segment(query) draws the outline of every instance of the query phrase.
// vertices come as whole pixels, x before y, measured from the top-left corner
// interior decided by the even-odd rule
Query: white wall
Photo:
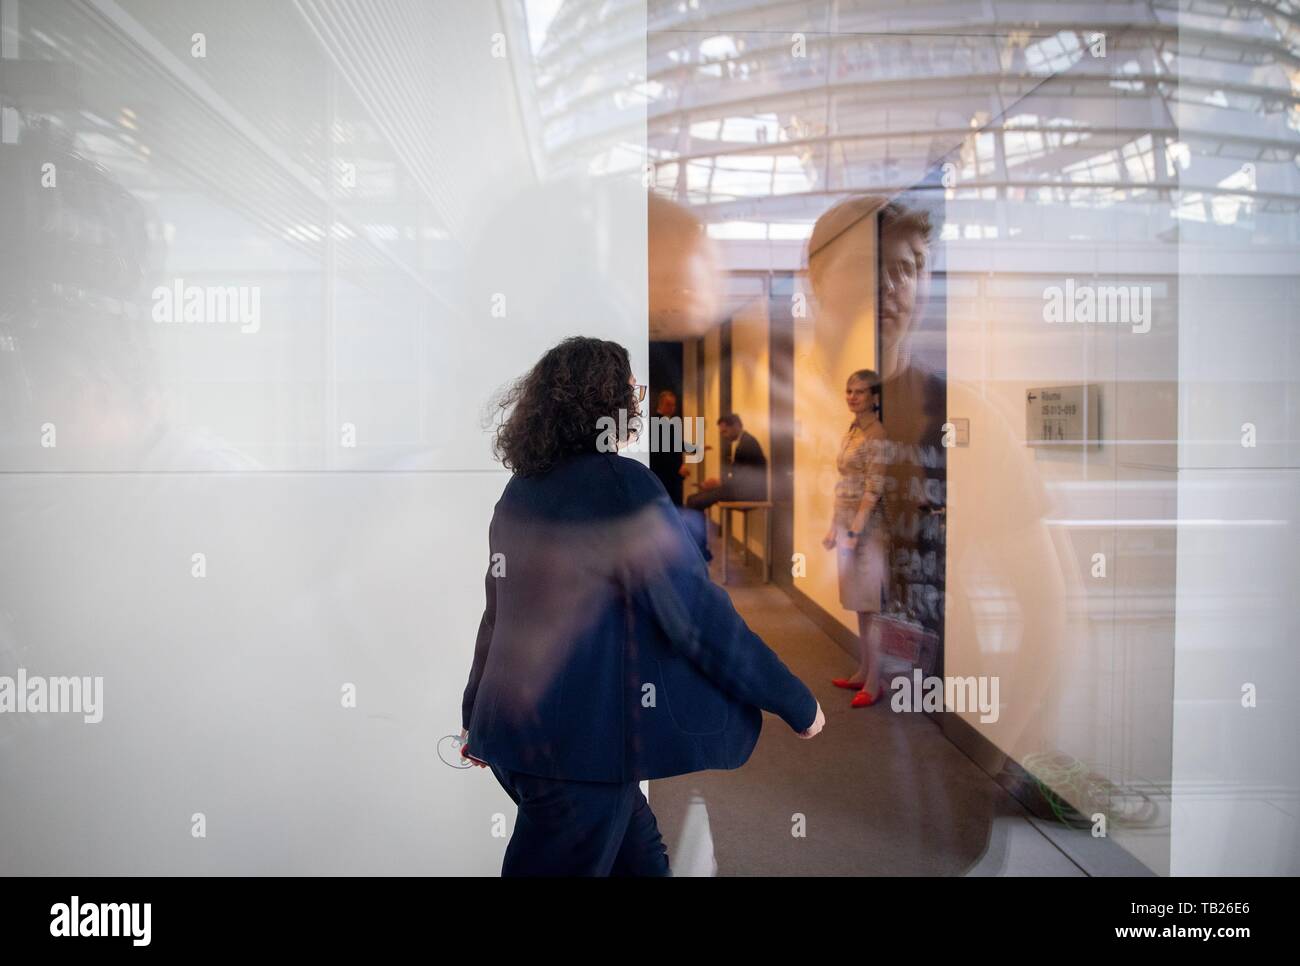
[[[1087,815],[1099,804],[1070,770],[1110,781],[1142,809],[1111,808],[1110,837],[1159,874],[1293,874],[1300,866],[1295,820],[1300,792],[1300,759],[1292,739],[1299,723],[1285,683],[1296,679],[1294,587],[1300,561],[1292,535],[1300,505],[1296,397],[1300,350],[1293,336],[1297,292],[1278,249],[1265,245],[1237,251],[1208,234],[1165,254],[1170,271],[1151,276],[1156,320],[1145,335],[1114,327],[1050,327],[1041,321],[1042,289],[1062,277],[1018,274],[1011,266],[1033,267],[1035,257],[1007,246],[948,246],[949,418],[971,418],[971,446],[949,450],[947,674],[999,676],[1002,705],[998,722],[964,719]],[[1094,382],[1100,389],[1102,446],[1095,450],[1049,454],[1024,447],[1023,399],[1027,387]],[[1255,424],[1257,446],[1242,446],[1244,423]],[[1105,575],[1094,575],[1094,554],[1105,555]],[[1124,258],[1108,253],[1101,278]],[[1243,706],[1243,688],[1254,695],[1255,706]],[[1161,266],[1150,252],[1140,263]]]
[[[770,486],[771,452],[769,381],[770,371],[769,329],[766,298],[761,298],[750,302],[732,317],[731,340],[731,410],[741,415],[745,429],[757,439],[769,461],[769,494]],[[750,552],[761,559],[764,554],[764,522],[761,510],[750,514],[748,541]],[[742,515],[733,513],[732,527],[735,538],[740,539],[743,526]]]
[[[492,57],[498,5],[406,2],[354,23],[333,3],[241,7],[214,23],[207,4],[133,4],[102,20],[82,19],[66,5],[23,5],[18,29],[34,29],[53,6],[79,41],[101,45],[105,66],[80,65],[89,107],[130,105],[156,151],[131,158],[95,137],[82,146],[140,201],[159,232],[145,287],[180,276],[197,284],[263,287],[261,329],[155,324],[145,313],[120,325],[157,360],[157,401],[175,428],[163,449],[138,450],[152,413],[128,388],[129,361],[109,344],[86,343],[90,371],[58,376],[76,341],[19,345],[36,381],[33,401],[5,416],[0,483],[0,674],[103,675],[104,718],[94,726],[65,715],[0,715],[0,870],[10,874],[495,874],[515,809],[488,771],[450,769],[437,757],[439,738],[460,732],[461,701],[483,604],[488,519],[508,474],[492,459],[481,417],[491,394],[566,335],[613,338],[628,347],[636,374],[647,375],[645,197],[638,173],[601,177],[614,146],[636,157],[645,107],[629,106],[626,128],[592,139],[571,180],[538,182],[510,59]],[[211,33],[206,62],[188,58],[189,25],[201,11]],[[619,77],[644,72],[644,49],[633,44]],[[145,61],[163,66],[148,88],[133,86]],[[58,447],[40,447],[41,425],[58,422]],[[527,56],[524,37],[509,34],[510,57]],[[333,181],[340,164],[353,164],[354,185]],[[192,576],[192,554],[206,554],[206,577]],[[190,834],[196,813],[206,818],[206,838]],[[343,707],[344,687],[355,687],[356,707]],[[493,296],[504,296],[505,316],[493,315]]]
[[[1172,757],[1174,782],[1171,855],[1172,873],[1189,875],[1296,874],[1300,871],[1300,747],[1300,711],[1293,700],[1300,664],[1295,594],[1300,565],[1296,533],[1300,504],[1300,296],[1295,269],[1300,242],[1295,215],[1224,193],[1206,200],[1193,186],[1244,183],[1261,194],[1295,189],[1296,165],[1240,159],[1229,152],[1193,151],[1179,170],[1188,216],[1179,239],[1177,634],[1175,644]],[[1179,99],[1174,121],[1190,131],[1218,121],[1212,109],[1194,99]],[[1288,134],[1282,116],[1261,112],[1233,118],[1235,125],[1263,136]],[[1179,59],[1180,82],[1190,82],[1205,66],[1191,57]],[[1179,19],[1180,28],[1201,29],[1202,23],[1190,12]]]
[[[1168,330],[1176,318],[1168,275],[1126,279],[1153,286],[1155,322],[1142,336],[1115,326],[1053,325],[1043,321],[1044,288],[1065,283],[1061,265],[1079,265],[1086,251],[1034,251],[1014,244],[952,242],[945,249],[948,332],[948,417],[970,419],[970,444],[948,452],[946,675],[997,677],[1001,707],[996,721],[982,721],[978,712],[963,712],[966,721],[1084,814],[1111,812],[1109,836],[1157,872],[1168,872],[1171,715],[1173,664],[1175,480],[1170,471],[1143,463],[1148,440],[1169,439],[1176,418],[1175,399],[1158,405],[1169,346]],[[1047,451],[1026,445],[1025,393],[1029,388],[1093,383],[1099,391],[1101,446]],[[1116,819],[1120,811],[1095,799],[1096,778],[1150,796],[1154,814]],[[1090,284],[1125,277],[1123,253],[1106,251]],[[1133,412],[1139,399],[1147,401],[1140,421]]]
[[[838,481],[837,458],[852,417],[845,404],[844,389],[849,374],[861,368],[876,369],[874,306],[869,317],[854,326],[841,325],[816,309],[810,290],[806,302],[813,307],[805,317],[794,319],[794,416],[793,553],[804,555],[806,571],[793,577],[795,587],[836,618],[854,634],[858,633],[856,613],[840,606],[836,555],[821,544],[833,520],[835,489]],[[865,262],[862,271],[874,272],[874,262]]]
[[[1173,873],[1186,875],[1295,874],[1300,870],[1300,754],[1295,741],[1300,721],[1292,690],[1300,672],[1296,594],[1300,547],[1295,537],[1300,501],[1300,340],[1296,336],[1298,290],[1293,269],[1282,269],[1281,260],[1294,266],[1295,248],[1188,244],[1181,253],[1179,388],[1180,413],[1178,489],[1177,626],[1173,713]],[[1254,446],[1243,425],[1255,427]]]
[[[703,396],[700,413],[705,416],[705,430],[704,434],[706,449],[703,460],[696,464],[697,469],[702,467],[700,480],[721,477],[723,462],[722,444],[716,420],[720,414],[721,339],[719,327],[713,327],[703,336]],[[720,511],[715,506],[706,511],[715,522],[720,522]],[[687,495],[691,493],[688,480]]]

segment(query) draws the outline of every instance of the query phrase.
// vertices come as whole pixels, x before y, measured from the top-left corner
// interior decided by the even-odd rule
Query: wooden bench
[[[748,517],[751,510],[764,510],[765,528],[763,550],[764,568],[763,566],[764,583],[771,581],[772,501],[720,501],[714,505],[722,511],[722,578],[724,585],[728,579],[728,571],[730,518],[733,511],[742,512],[742,541],[745,565],[749,563],[748,530]]]

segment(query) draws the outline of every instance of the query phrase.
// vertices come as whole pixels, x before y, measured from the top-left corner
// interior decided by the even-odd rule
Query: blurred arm
[[[710,579],[704,562],[667,497],[656,497],[639,508],[626,553],[624,579],[634,602],[651,613],[674,648],[699,668],[717,686],[739,700],[777,714],[796,732],[807,730],[816,718],[817,701],[811,692],[748,626],[736,611],[728,594]]]

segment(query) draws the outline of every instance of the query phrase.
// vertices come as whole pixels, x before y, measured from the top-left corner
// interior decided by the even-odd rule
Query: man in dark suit
[[[731,456],[723,480],[711,479],[704,481],[700,492],[688,498],[686,504],[689,508],[702,510],[720,501],[763,501],[767,499],[767,461],[760,444],[754,436],[743,429],[743,424],[739,415],[732,413],[718,419],[719,433],[724,441],[733,444]]]
[[[656,448],[650,452],[650,468],[663,484],[673,504],[678,506],[682,505],[684,478],[687,470],[682,451]],[[671,419],[677,415],[677,395],[670,389],[665,389],[658,394],[656,413],[661,419]],[[690,451],[693,447],[683,440],[683,450]]]

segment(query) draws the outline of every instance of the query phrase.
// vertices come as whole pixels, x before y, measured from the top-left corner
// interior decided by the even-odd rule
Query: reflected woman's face
[[[882,343],[887,347],[895,346],[903,340],[912,329],[923,292],[928,270],[926,249],[920,236],[888,234],[882,239],[880,329]]]
[[[817,286],[817,296],[822,310],[840,326],[870,325],[876,313],[877,295],[869,266],[876,257],[876,227],[872,219],[862,219],[827,247]],[[907,336],[924,301],[929,270],[927,249],[921,235],[887,233],[880,242],[879,282],[881,339],[887,349],[896,346]]]
[[[845,397],[848,409],[856,415],[871,410],[872,394],[869,384],[861,380],[851,380],[846,384]]]

